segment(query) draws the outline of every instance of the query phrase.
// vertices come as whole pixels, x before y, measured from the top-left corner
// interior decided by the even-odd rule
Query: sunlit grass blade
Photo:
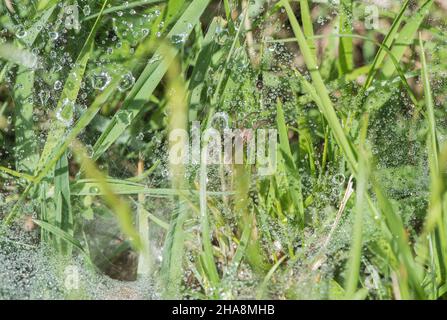
[[[157,50],[136,82],[131,91],[126,98],[123,105],[113,118],[94,146],[94,153],[93,158],[96,159],[106,151],[126,129],[140,112],[142,107],[152,94],[160,82],[179,51],[179,46],[162,46]],[[165,38],[171,42],[173,37],[183,37],[185,40],[192,30],[192,27],[196,25],[208,4],[210,0],[194,0],[185,11]]]
[[[257,291],[256,295],[256,299],[261,300],[261,299],[265,299],[267,289],[270,281],[275,272],[286,258],[288,256],[284,256],[278,260],[272,267],[266,275]]]

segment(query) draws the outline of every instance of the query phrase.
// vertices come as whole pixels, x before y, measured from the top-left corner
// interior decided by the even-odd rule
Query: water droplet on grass
[[[119,91],[123,92],[131,88],[135,82],[135,78],[133,76],[131,72],[127,73],[122,76],[118,87]]]
[[[174,44],[178,44],[185,43],[188,36],[188,34],[186,33],[180,33],[182,34],[177,34],[172,36],[171,39],[172,43]]]
[[[90,7],[89,5],[85,5],[83,9],[83,12],[85,16],[86,16],[90,15],[91,11]]]
[[[111,79],[110,75],[106,72],[102,72],[98,74],[94,74],[92,77],[92,87],[95,89],[102,91],[108,86],[111,80]]]
[[[62,87],[62,82],[58,80],[54,83],[54,89],[56,90],[60,90]]]
[[[20,39],[25,37],[27,35],[27,31],[21,26],[19,26],[16,31],[16,37]]]
[[[50,39],[53,40],[57,40],[59,36],[60,35],[56,32],[50,32],[49,35]]]

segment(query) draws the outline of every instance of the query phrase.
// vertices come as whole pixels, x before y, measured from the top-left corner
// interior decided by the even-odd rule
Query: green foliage
[[[377,29],[367,29],[369,3],[341,0],[339,5],[309,1],[220,1],[200,0],[88,1],[25,0],[0,5],[0,222],[7,229],[38,233],[31,245],[46,245],[69,261],[85,258],[95,271],[122,279],[148,277],[160,288],[162,298],[395,299],[443,299],[447,292],[447,234],[445,168],[447,161],[445,107],[447,95],[445,25],[446,10],[438,1],[389,1],[389,6],[377,8],[380,22]],[[170,163],[169,154],[175,142],[170,135],[175,129],[190,132],[188,144],[212,127],[222,134],[229,128],[237,129],[244,146],[243,163]],[[260,161],[249,163],[248,143],[259,137],[257,129],[277,129],[276,169],[273,175],[260,175]],[[119,273],[110,270],[130,252],[141,262],[128,262]],[[105,221],[111,224],[98,231],[93,227]],[[202,137],[202,151],[213,142]]]

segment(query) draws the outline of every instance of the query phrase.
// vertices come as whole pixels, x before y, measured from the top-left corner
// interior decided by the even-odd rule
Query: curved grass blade
[[[148,188],[146,185],[132,182],[128,180],[124,180],[107,178],[106,181],[109,186],[114,192],[116,194],[127,195],[144,194],[156,197],[168,197],[180,195],[199,195],[197,190],[180,189]],[[72,195],[77,196],[98,195],[102,195],[101,191],[98,188],[98,181],[94,179],[83,179],[75,181],[71,186]],[[212,196],[220,196],[224,195],[228,196],[234,194],[234,192],[228,191],[224,192],[216,191],[214,192],[207,192],[207,195]]]

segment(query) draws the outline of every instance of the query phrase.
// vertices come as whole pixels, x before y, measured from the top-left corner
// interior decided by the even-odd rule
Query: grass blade
[[[153,92],[160,82],[179,51],[179,47],[169,47],[161,46],[156,52],[145,68],[129,94],[126,98],[122,107],[114,116],[112,120],[95,144],[93,159],[98,159],[121,135],[140,112],[142,107],[151,96]],[[181,35],[186,38],[192,30],[191,26],[196,25],[208,4],[210,0],[194,0],[186,10],[168,34],[166,38],[170,40],[176,36]]]
[[[282,0],[280,3],[286,10],[290,22],[308,69],[311,75],[315,89],[319,94],[321,102],[321,110],[331,128],[336,140],[346,157],[350,166],[354,173],[357,171],[357,155],[352,145],[346,136],[342,127],[341,126],[328,94],[327,90],[319,72],[315,61],[298,22],[288,1],[286,0]]]
[[[360,267],[362,248],[362,238],[363,226],[364,212],[366,209],[365,195],[367,194],[367,189],[369,170],[367,162],[367,155],[364,149],[360,154],[356,187],[356,202],[354,210],[355,214],[353,229],[352,241],[350,253],[347,265],[347,276],[345,288],[345,293],[347,298],[350,299],[354,298],[356,293],[360,274]],[[365,117],[364,127],[362,131],[363,132],[361,140],[362,146],[365,142],[366,136],[366,119]]]
[[[404,19],[404,14],[409,4],[409,0],[406,0],[402,6],[391,27],[384,39],[382,43],[383,46],[389,49],[393,42],[398,31],[399,27]],[[370,70],[366,81],[364,87],[365,90],[370,86],[376,73],[378,69],[381,65],[386,56],[386,52],[380,47],[375,57]]]
[[[299,0],[300,6],[301,20],[302,18],[303,28],[304,34],[307,39],[308,45],[315,58],[317,57],[315,44],[313,38],[314,35],[313,26],[312,20],[310,12],[309,4],[308,0]]]
[[[434,1],[432,0],[428,0],[420,7],[416,13],[412,14],[412,16],[408,18],[405,25],[399,33],[396,39],[393,43],[391,49],[391,54],[395,57],[397,61],[400,61],[407,47],[413,44],[413,40],[415,36],[417,31],[423,20],[428,13]],[[383,75],[387,78],[392,76],[395,71],[395,64],[389,59],[385,61],[385,62],[381,71]]]
[[[339,47],[339,64],[340,70],[342,75],[348,73],[352,71],[354,67],[353,54],[353,43],[352,38],[344,37],[340,38]],[[353,0],[342,0],[339,13],[340,17],[339,19],[340,31],[341,34],[352,34],[353,6]]]

